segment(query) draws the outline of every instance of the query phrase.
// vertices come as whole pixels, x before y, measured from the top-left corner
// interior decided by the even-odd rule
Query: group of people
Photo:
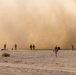
[[[30,48],[31,50],[35,50],[35,45],[34,44],[30,44]],[[17,50],[17,44],[15,44],[14,47],[15,50]],[[4,49],[2,50],[6,50],[6,44],[4,44]],[[13,51],[13,48],[12,49]]]
[[[15,50],[17,50],[17,44],[14,45]],[[4,45],[4,50],[6,50],[6,46],[7,47],[5,43]],[[13,51],[13,48],[12,49]]]
[[[31,50],[35,50],[35,45],[34,44],[30,44],[30,48]]]
[[[54,50],[55,54],[56,58],[57,56],[57,54],[60,49],[60,47],[55,46]],[[30,44],[30,50],[35,50],[35,45],[34,44]],[[17,44],[14,45],[15,50],[17,50]],[[4,49],[2,50],[6,50],[6,44],[4,44]],[[74,45],[72,45],[72,50],[74,50]],[[12,49],[13,51],[13,48]]]

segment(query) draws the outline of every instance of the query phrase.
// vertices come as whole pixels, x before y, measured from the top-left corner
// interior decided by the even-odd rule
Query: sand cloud
[[[16,43],[17,43],[19,47],[19,49],[25,49],[29,48],[29,44],[33,43],[35,44],[37,48],[52,48],[57,45],[62,47],[65,48],[71,48],[69,47],[73,44],[76,45],[76,39],[75,41],[76,36],[75,32],[76,28],[76,10],[76,0],[45,0],[0,0],[0,44],[2,49],[4,43],[6,43],[8,46],[8,48],[12,48],[15,42]]]

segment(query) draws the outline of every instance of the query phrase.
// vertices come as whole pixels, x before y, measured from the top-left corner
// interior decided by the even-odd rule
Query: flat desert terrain
[[[76,51],[74,50],[75,51],[69,50],[60,50],[58,53],[58,57],[55,57],[55,52],[54,54],[53,50],[7,50],[1,51],[0,49],[0,75],[76,75]],[[2,54],[3,54],[6,53],[10,54],[10,57],[3,57]]]

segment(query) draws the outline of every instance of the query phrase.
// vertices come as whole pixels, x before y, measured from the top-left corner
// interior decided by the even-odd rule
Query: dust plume
[[[57,45],[63,48],[71,48],[71,46],[72,44],[76,46],[76,32],[75,34],[76,26],[76,0],[45,0],[0,0],[0,47],[1,49],[6,42],[8,48],[12,48],[16,42],[18,45],[18,49],[28,49],[30,44],[35,44],[36,46],[36,48],[41,48],[48,49],[53,48]]]

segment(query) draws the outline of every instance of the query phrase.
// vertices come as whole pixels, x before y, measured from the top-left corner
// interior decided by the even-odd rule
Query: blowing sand
[[[76,75],[76,51],[68,50],[62,50],[58,52],[58,57],[55,57],[55,55],[53,51],[47,50],[40,50],[42,51],[38,50],[15,50],[17,51],[13,50],[7,50],[5,51],[0,51],[0,75]],[[3,52],[4,53],[9,53],[10,55],[10,57],[2,57]]]

